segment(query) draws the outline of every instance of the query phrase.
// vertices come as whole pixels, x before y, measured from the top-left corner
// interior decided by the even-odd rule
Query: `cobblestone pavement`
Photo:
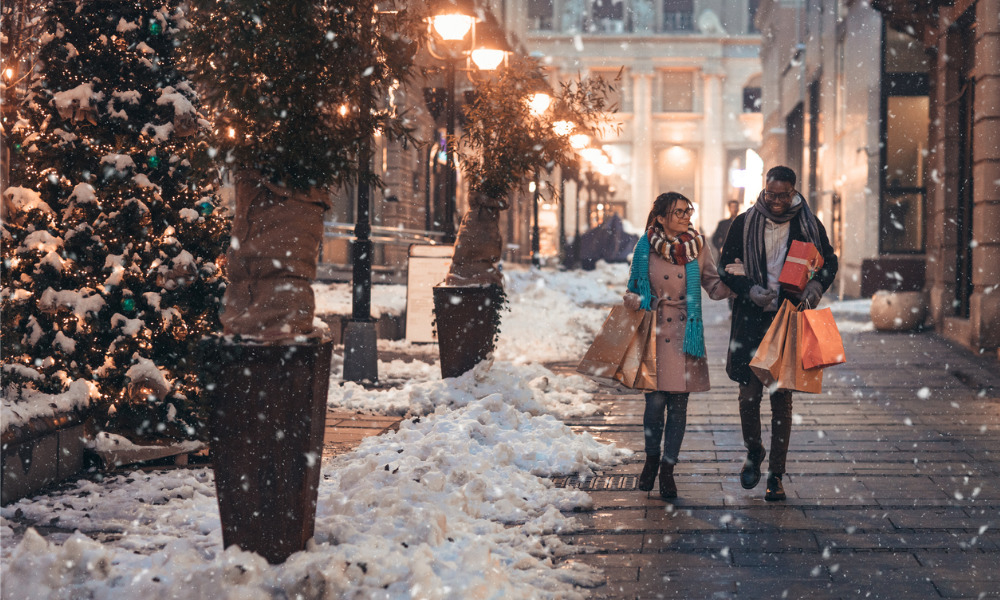
[[[1000,373],[995,355],[981,358],[930,333],[844,333],[848,363],[826,371],[822,395],[795,394],[794,421],[785,486],[787,502],[764,503],[764,480],[753,490],[741,489],[737,476],[744,454],[736,405],[737,387],[724,373],[729,324],[724,303],[708,304],[706,334],[713,389],[690,399],[687,431],[676,472],[679,496],[672,504],[635,488],[642,461],[642,395],[603,386],[596,399],[605,414],[568,421],[575,429],[635,450],[634,460],[587,480],[557,480],[557,484],[583,487],[594,497],[593,509],[575,514],[586,529],[565,537],[586,550],[570,558],[603,568],[607,584],[592,590],[593,598],[1000,598]],[[769,442],[769,408],[763,402],[764,442]],[[571,372],[575,364],[550,365],[560,372]]]

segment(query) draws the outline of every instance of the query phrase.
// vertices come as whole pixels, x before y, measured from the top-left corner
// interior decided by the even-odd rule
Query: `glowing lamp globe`
[[[571,121],[561,120],[557,121],[553,124],[553,129],[556,134],[562,136],[567,136],[572,133],[575,126]]]
[[[489,71],[494,70],[502,63],[506,56],[506,51],[497,49],[480,48],[472,51],[471,56],[472,60],[480,70]]]
[[[434,30],[444,41],[459,41],[463,39],[471,29],[476,19],[470,15],[458,14],[445,14],[435,16],[430,18],[431,23]]]
[[[538,116],[545,112],[549,106],[552,100],[550,94],[539,92],[531,95],[528,100],[530,110],[533,115]]]

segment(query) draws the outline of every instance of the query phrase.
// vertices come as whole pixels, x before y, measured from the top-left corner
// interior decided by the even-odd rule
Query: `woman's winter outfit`
[[[701,311],[701,288],[715,301],[731,296],[729,288],[721,281],[711,251],[705,248],[703,236],[693,229],[673,239],[655,225],[640,238],[634,253],[625,302],[630,309],[656,310],[656,344],[657,390],[646,393],[646,407],[643,418],[647,464],[640,479],[640,489],[652,489],[656,461],[661,464],[661,496],[677,495],[672,480],[673,465],[677,462],[686,424],[688,393],[706,391],[710,389]],[[664,481],[664,465],[669,467]],[[668,414],[664,428],[664,411]]]

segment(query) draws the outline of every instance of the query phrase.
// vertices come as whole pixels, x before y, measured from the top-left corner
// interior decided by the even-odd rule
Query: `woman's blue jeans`
[[[689,394],[655,391],[645,393],[645,409],[643,417],[645,444],[645,453],[650,454],[660,454],[662,463],[676,464],[686,428],[687,412],[687,406]],[[664,426],[664,415],[666,411],[666,426]],[[664,447],[661,453],[661,440]]]

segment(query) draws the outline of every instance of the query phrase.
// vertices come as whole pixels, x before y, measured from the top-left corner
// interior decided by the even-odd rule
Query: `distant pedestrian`
[[[712,237],[712,244],[715,249],[717,258],[721,256],[721,251],[733,220],[735,219],[739,212],[739,202],[735,200],[730,200],[727,205],[729,213],[729,217],[718,222],[716,229]],[[728,308],[732,311],[735,299],[731,297],[727,300]]]
[[[740,473],[741,486],[747,489],[753,489],[761,479],[760,469],[766,454],[761,437],[760,407],[763,394],[763,385],[750,368],[749,364],[784,299],[815,307],[836,276],[838,261],[823,225],[814,215],[803,198],[795,189],[796,175],[789,167],[779,166],[767,171],[765,188],[753,206],[733,221],[718,262],[728,266],[720,271],[721,278],[736,294],[732,318],[727,370],[729,377],[740,384],[739,407],[744,443],[747,455]],[[770,456],[765,501],[784,500],[786,496],[782,482],[791,429],[792,393],[788,390],[769,391],[771,410],[771,431]],[[824,264],[799,296],[779,288],[778,279],[792,240],[798,240],[814,244],[823,256]]]
[[[727,298],[732,292],[721,282],[712,252],[705,248],[704,236],[690,226],[694,210],[692,202],[680,193],[670,192],[657,196],[647,219],[646,230],[635,247],[624,304],[631,310],[656,310],[656,391],[646,393],[643,421],[646,459],[639,481],[639,490],[651,491],[659,469],[659,492],[662,498],[676,498],[677,490],[673,475],[686,427],[688,397],[691,392],[707,391],[710,387],[701,309],[701,288],[705,289],[713,300]]]
[[[721,256],[721,250],[723,246],[731,225],[733,221],[739,213],[739,202],[735,200],[731,200],[727,203],[728,213],[728,218],[719,221],[712,237],[712,244],[716,251],[716,256]]]

